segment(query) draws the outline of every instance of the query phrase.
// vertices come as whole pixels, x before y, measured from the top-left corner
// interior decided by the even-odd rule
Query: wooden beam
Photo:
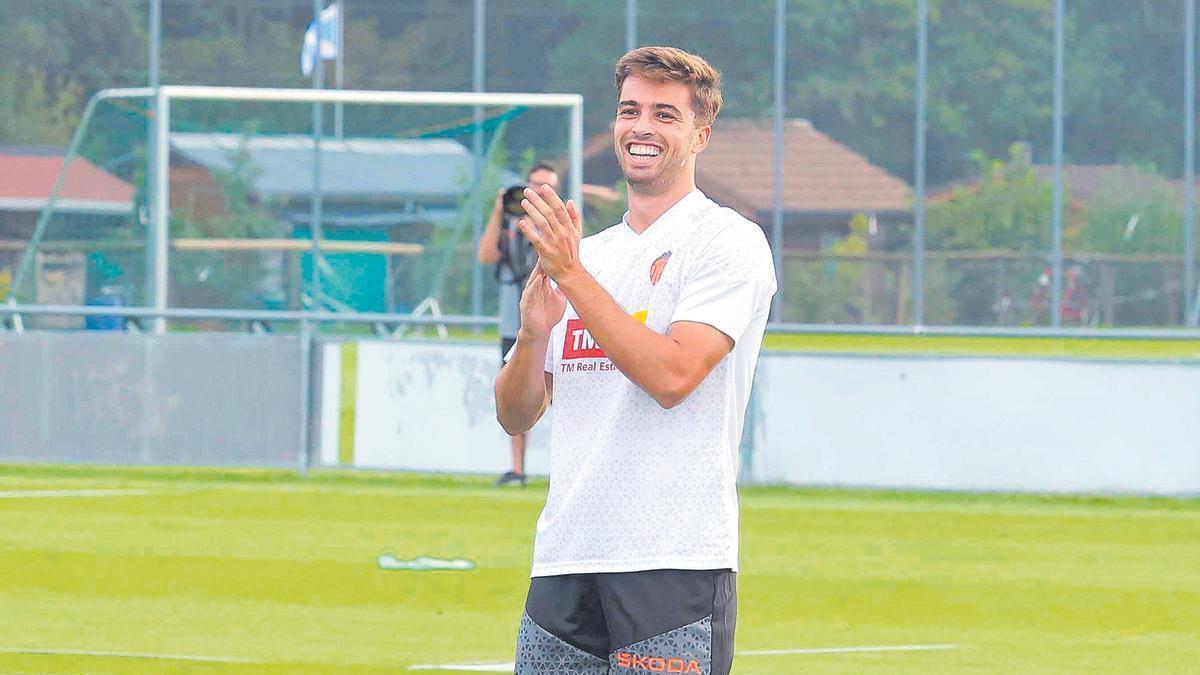
[[[39,250],[50,252],[90,251],[99,249],[110,250],[135,250],[144,248],[144,242],[129,240],[53,240],[49,241],[43,240],[39,245]],[[24,251],[29,241],[25,239],[17,240],[0,240],[0,251]]]

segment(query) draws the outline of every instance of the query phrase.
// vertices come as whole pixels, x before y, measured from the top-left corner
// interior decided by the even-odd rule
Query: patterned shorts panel
[[[527,616],[523,614],[519,631],[514,675],[608,675],[609,665],[606,661],[572,646],[543,629]]]

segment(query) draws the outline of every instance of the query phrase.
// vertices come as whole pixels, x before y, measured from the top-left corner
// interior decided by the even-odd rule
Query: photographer
[[[519,304],[523,288],[537,260],[537,253],[520,232],[516,223],[525,213],[520,203],[520,187],[503,190],[497,195],[493,209],[477,247],[477,259],[481,264],[495,264],[499,291],[499,329],[502,365],[504,356],[515,343],[520,325]],[[496,485],[525,484],[524,462],[528,433],[510,437],[512,461],[512,468],[497,480]],[[552,166],[542,161],[533,165],[527,177],[528,186],[537,189],[545,184],[557,190],[560,178]],[[505,192],[514,192],[515,203],[505,204]]]

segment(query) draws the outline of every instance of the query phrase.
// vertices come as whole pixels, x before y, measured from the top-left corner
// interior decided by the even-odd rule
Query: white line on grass
[[[75,490],[18,490],[0,491],[0,499],[34,498],[90,497],[142,495],[147,494],[147,490],[135,489],[79,489]]]
[[[782,655],[862,653],[897,651],[940,651],[961,649],[961,645],[953,644],[930,644],[927,645],[860,646],[854,647],[819,648],[797,649],[762,650],[741,650],[735,653],[739,656],[759,656]]]
[[[5,654],[66,656],[84,656],[114,658],[182,661],[249,664],[262,663],[261,661],[231,657],[148,653],[82,650],[53,649],[6,648],[0,647],[0,653]]]
[[[766,650],[741,650],[736,652],[737,656],[805,655],[863,653],[902,651],[943,651],[961,649],[961,644],[930,644],[928,645],[895,645],[819,648]],[[438,664],[425,664],[409,666],[408,670],[433,670],[467,672],[512,672],[515,666],[513,662],[504,663]]]

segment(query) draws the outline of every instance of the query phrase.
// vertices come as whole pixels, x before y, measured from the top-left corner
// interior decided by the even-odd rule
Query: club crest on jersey
[[[666,251],[656,258],[652,264],[650,270],[650,280],[652,285],[656,285],[661,278],[666,265],[672,254],[672,251]]]

